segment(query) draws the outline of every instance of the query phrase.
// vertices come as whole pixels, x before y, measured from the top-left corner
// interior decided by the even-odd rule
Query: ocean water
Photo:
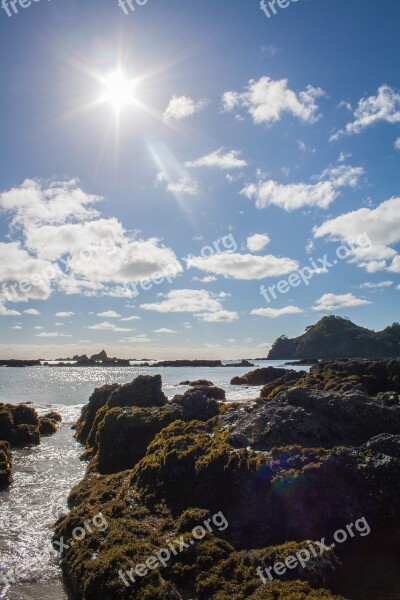
[[[234,368],[230,366],[213,368],[163,368],[133,367],[89,368],[73,367],[65,368],[39,367],[17,368],[0,368],[0,401],[14,404],[31,402],[40,415],[54,409],[62,415],[63,421],[60,429],[54,436],[43,438],[42,444],[38,447],[13,451],[13,466],[14,482],[8,490],[0,493],[0,600],[61,600],[66,598],[56,554],[51,546],[52,528],[59,516],[67,512],[66,500],[72,486],[84,476],[85,464],[78,459],[83,449],[73,438],[71,427],[78,417],[82,408],[95,388],[108,383],[128,383],[140,374],[162,374],[163,390],[170,400],[175,394],[183,393],[188,387],[176,385],[185,380],[209,379],[216,385],[225,389],[227,400],[245,402],[258,396],[258,387],[230,386],[231,377],[248,372],[252,368]],[[254,361],[255,366],[285,366],[281,361]],[[14,583],[1,585],[2,577],[11,572],[15,579]]]

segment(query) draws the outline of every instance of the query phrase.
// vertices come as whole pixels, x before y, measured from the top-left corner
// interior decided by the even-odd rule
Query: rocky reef
[[[35,445],[39,445],[41,440],[41,435],[50,435],[56,432],[58,428],[56,423],[61,421],[61,416],[54,412],[49,413],[43,417],[39,417],[35,409],[25,404],[15,405],[0,403],[0,489],[4,488],[12,482],[11,469],[11,457],[10,448],[18,448]]]
[[[245,404],[219,402],[215,386],[200,382],[169,402],[163,394],[160,376],[138,378],[128,385],[106,385],[94,391],[76,426],[76,437],[85,447],[84,457],[90,460],[85,478],[72,490],[69,498],[70,512],[56,524],[54,543],[63,538],[64,544],[60,557],[65,580],[72,598],[109,600],[137,597],[146,600],[341,600],[393,600],[400,596],[400,444],[399,361],[341,362],[316,364],[309,373],[278,369],[246,377],[247,385],[264,385],[258,398]],[[100,510],[107,525],[69,544],[73,531]],[[276,565],[283,565],[312,545],[324,550],[272,577],[260,577]],[[168,558],[154,566],[153,558],[169,547]],[[340,530],[347,541],[330,544]],[[179,539],[179,552],[171,551]],[[204,534],[195,535],[200,526]]]
[[[379,333],[356,325],[346,318],[330,315],[322,318],[317,323],[306,328],[306,332],[298,337],[291,339],[284,335],[275,341],[268,355],[268,360],[278,360],[283,359],[288,360],[317,358],[332,360],[340,358],[387,358],[400,357],[400,323],[395,323]]]

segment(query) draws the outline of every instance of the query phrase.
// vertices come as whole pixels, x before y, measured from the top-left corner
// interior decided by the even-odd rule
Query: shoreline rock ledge
[[[254,400],[245,404],[220,402],[203,394],[213,386],[190,390],[168,402],[163,393],[161,375],[141,377],[126,385],[112,384],[95,390],[76,425],[76,437],[85,447],[83,457],[89,461],[86,476],[72,490],[69,497],[70,512],[56,523],[54,540],[67,543],[60,557],[66,586],[74,600],[127,600],[133,598],[148,600],[368,600],[400,598],[400,446],[400,361],[326,362],[290,380],[291,372],[272,372]],[[324,538],[330,546],[338,529],[346,532],[352,523],[354,535],[308,560],[303,569],[299,564],[262,583],[255,568],[269,569]],[[101,510],[108,527],[68,544],[72,531]],[[146,568],[147,560],[180,538],[184,548],[154,569]],[[204,535],[194,536],[194,527],[213,523],[214,515],[220,516],[220,527],[203,527]],[[365,523],[364,535],[354,529],[354,523]],[[126,574],[126,582],[118,574]]]

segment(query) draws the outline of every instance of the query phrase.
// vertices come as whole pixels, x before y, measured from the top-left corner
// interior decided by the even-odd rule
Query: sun
[[[135,102],[134,91],[135,86],[134,81],[129,79],[122,71],[117,71],[108,75],[106,78],[102,79],[103,90],[103,94],[101,97],[101,101],[109,103],[117,113],[124,107]]]

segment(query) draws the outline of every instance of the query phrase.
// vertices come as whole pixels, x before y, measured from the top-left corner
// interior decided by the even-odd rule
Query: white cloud
[[[327,312],[337,310],[344,308],[356,307],[364,305],[371,304],[371,302],[364,299],[358,298],[351,293],[341,295],[337,295],[332,293],[326,293],[319,298],[316,302],[315,306],[312,307],[313,310]]]
[[[67,334],[56,332],[42,332],[38,334],[36,334],[36,337],[51,338],[60,338],[73,337],[69,334]]]
[[[207,312],[211,312],[221,310],[221,303],[216,297],[206,290],[181,289],[168,292],[165,296],[166,299],[159,302],[142,304],[141,309],[148,310],[164,313],[173,313],[188,312],[192,313]]]
[[[396,272],[397,266],[400,262],[400,258],[394,249],[389,246],[400,242],[400,224],[399,220],[400,208],[400,197],[395,197],[382,203],[375,208],[361,208],[328,220],[318,227],[313,228],[314,237],[319,238],[327,236],[329,240],[344,242],[348,244],[365,237],[369,243],[355,249],[353,261],[366,268],[368,272],[376,272],[380,270],[386,270]],[[391,265],[387,262],[392,260]]]
[[[195,314],[196,317],[205,322],[211,323],[232,322],[238,319],[240,317],[236,311],[220,310],[212,313]]]
[[[253,309],[251,312],[251,315],[261,316],[271,318],[277,318],[283,315],[294,314],[298,314],[304,312],[298,307],[291,305],[280,309],[268,308]]]
[[[396,150],[400,150],[400,137],[395,141],[394,146]]]
[[[164,183],[166,190],[174,194],[192,195],[193,196],[198,195],[199,189],[198,182],[187,174],[183,173],[178,178],[172,176],[163,171],[162,171],[157,174],[156,179],[157,183]],[[183,172],[183,168],[179,170]]]
[[[172,329],[166,328],[162,328],[154,330],[154,333],[161,334],[168,334],[177,333],[177,331]]]
[[[15,326],[11,326],[10,329],[17,330],[22,330],[22,327],[19,325],[13,325]]]
[[[223,105],[225,110],[230,112],[243,110],[247,110],[255,123],[263,123],[272,124],[280,120],[284,114],[289,114],[311,124],[319,119],[316,99],[324,95],[323,90],[309,86],[303,91],[298,94],[289,88],[287,79],[277,80],[264,76],[257,81],[252,79],[244,92],[226,92],[223,96]]]
[[[181,120],[192,116],[196,113],[201,111],[207,106],[208,102],[205,98],[198,101],[193,100],[190,96],[181,95],[183,96],[173,96],[169,103],[169,104],[163,115],[163,119],[167,123],[174,120]]]
[[[253,234],[247,238],[247,247],[250,252],[257,252],[263,250],[267,246],[270,241],[270,237],[266,234]]]
[[[55,313],[55,316],[61,318],[68,318],[74,315],[76,313],[72,312],[68,312],[63,311]]]
[[[51,294],[51,286],[54,281],[57,281],[61,274],[60,268],[47,260],[30,256],[26,250],[22,248],[20,242],[13,242],[9,243],[0,243],[0,280],[3,284],[0,288],[0,300],[18,302],[32,300],[47,300]]]
[[[287,258],[280,258],[273,255],[257,256],[250,254],[228,253],[221,253],[206,258],[200,257],[190,257],[188,263],[188,267],[194,267],[206,272],[242,280],[255,280],[284,275],[289,273],[298,269],[299,265],[297,261]]]
[[[234,150],[224,153],[223,147],[194,161],[185,162],[185,167],[191,168],[198,167],[213,167],[226,170],[236,169],[245,167],[247,164],[246,160],[240,158],[242,152]]]
[[[116,312],[112,310],[108,310],[97,314],[96,316],[108,318],[118,318],[122,316]]]
[[[142,318],[138,316],[129,316],[131,317],[126,317],[121,319],[121,322],[128,322],[136,320],[140,320]]]
[[[0,210],[13,214],[12,227],[21,228],[24,239],[24,248],[19,241],[0,245],[0,280],[9,285],[22,280],[37,280],[25,294],[19,294],[18,300],[47,299],[54,288],[66,294],[81,294],[88,296],[134,297],[138,293],[127,284],[143,281],[165,271],[179,273],[182,268],[173,251],[162,244],[157,238],[136,239],[136,234],[125,230],[120,222],[114,218],[104,219],[92,206],[102,198],[84,193],[76,180],[52,183],[27,180],[21,186],[0,194]],[[0,295],[0,300],[11,300],[2,291]]]
[[[341,165],[327,169],[318,178],[318,183],[298,183],[282,184],[270,179],[268,180],[260,179],[255,183],[247,184],[240,193],[250,199],[255,199],[257,208],[261,209],[270,205],[274,205],[282,208],[288,212],[308,206],[316,206],[325,210],[339,196],[341,187],[356,187],[365,170],[361,167],[353,167],[345,165]]]
[[[357,107],[354,112],[354,121],[346,125],[344,129],[340,130],[331,136],[330,141],[337,140],[346,134],[358,134],[366,128],[379,122],[396,123],[400,123],[400,93],[393,89],[387,85],[382,85],[378,90],[377,95],[364,98],[360,100]]]
[[[40,311],[39,311],[35,309],[28,309],[24,311],[23,310],[24,314],[35,316],[37,316],[41,314]]]
[[[93,330],[111,331],[114,332],[129,332],[133,330],[129,328],[123,328],[119,327],[113,323],[107,322],[103,322],[95,325],[89,326],[86,328]]]
[[[197,281],[203,283],[211,283],[217,281],[217,277],[216,277],[212,275],[207,275],[209,276],[200,277],[196,277],[196,276],[192,278],[192,281]]]
[[[145,335],[147,334],[141,334],[137,336],[128,337],[120,340],[120,342],[125,343],[132,343],[139,344],[144,343],[144,344],[152,342],[150,341],[152,340]]]
[[[45,224],[62,224],[72,217],[76,220],[86,220],[97,216],[98,212],[91,206],[103,199],[99,196],[85,193],[78,185],[78,181],[74,179],[68,181],[47,183],[36,180],[26,179],[21,186],[0,194],[0,209],[14,213],[13,225],[25,226],[29,223],[38,225]]]
[[[37,330],[42,330],[45,328],[41,326],[35,326],[34,329]]]
[[[362,289],[364,288],[368,289],[383,288],[391,287],[392,286],[394,282],[392,281],[382,281],[380,282],[374,283],[370,282],[366,282],[360,285],[361,290]]]
[[[0,301],[0,316],[21,316],[21,313],[15,310],[6,308]]]

